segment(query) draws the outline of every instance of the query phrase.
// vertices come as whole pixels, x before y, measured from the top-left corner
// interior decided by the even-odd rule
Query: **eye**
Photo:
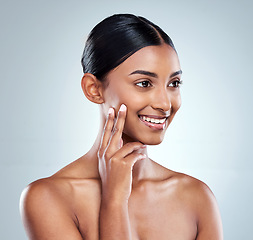
[[[169,87],[178,88],[179,88],[182,83],[183,82],[179,80],[176,80],[172,81],[169,85]]]
[[[144,81],[136,83],[137,86],[144,88],[151,87],[152,86],[150,82],[146,80],[147,81]]]

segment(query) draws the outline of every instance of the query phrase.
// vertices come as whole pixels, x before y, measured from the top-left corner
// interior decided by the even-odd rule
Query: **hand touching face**
[[[123,202],[126,203],[131,194],[132,182],[132,170],[135,163],[139,160],[145,159],[147,157],[144,153],[145,146],[138,142],[134,142],[128,143],[123,146],[122,141],[122,134],[124,127],[126,115],[127,110],[125,105],[121,105],[120,109],[119,109],[115,124],[114,123],[114,111],[111,107],[109,110],[107,120],[104,129],[98,154],[99,166],[99,172],[102,184],[102,189],[103,201],[111,201],[121,203]]]

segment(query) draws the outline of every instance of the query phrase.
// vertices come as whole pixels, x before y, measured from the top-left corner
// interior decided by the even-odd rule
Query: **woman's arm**
[[[75,218],[71,214],[63,198],[52,184],[48,180],[44,179],[35,182],[28,186],[23,192],[21,196],[20,207],[21,215],[24,225],[25,229],[30,240],[46,240],[44,239],[53,240],[81,240],[83,239],[75,223]]]
[[[196,195],[198,199],[197,201],[198,217],[198,234],[196,240],[223,240],[223,234],[221,217],[219,211],[216,199],[210,189],[203,183],[202,183]]]
[[[100,240],[104,240],[109,239],[113,240],[116,239],[123,239],[130,240],[131,238],[130,224],[129,220],[128,211],[128,205],[129,204],[125,203],[126,204],[113,202],[105,203],[102,199],[100,214]]]
[[[128,143],[122,147],[122,133],[126,116],[126,107],[122,105],[118,113],[118,117],[114,126],[114,110],[110,108],[98,154],[99,162],[99,172],[102,184],[102,196],[100,212],[100,240],[117,240],[122,239],[127,240],[131,240],[131,232],[128,211],[128,200],[131,194],[132,182],[132,170],[134,165],[137,161],[146,157],[145,155],[137,151],[144,148],[146,148],[140,143],[134,142]]]

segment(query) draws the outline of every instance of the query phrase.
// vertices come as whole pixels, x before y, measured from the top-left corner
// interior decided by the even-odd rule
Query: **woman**
[[[200,240],[222,240],[222,231],[220,215],[214,196],[207,186],[200,181],[191,177],[165,168],[148,158],[146,145],[155,145],[161,143],[167,128],[181,105],[180,91],[181,77],[182,72],[175,48],[171,40],[160,28],[144,18],[128,14],[118,14],[105,19],[92,30],[87,40],[82,59],[84,74],[81,85],[85,96],[91,101],[100,105],[101,124],[97,138],[93,146],[85,155],[59,171],[51,177],[39,180],[29,185],[24,191],[21,198],[21,212],[24,225],[30,239],[60,239],[75,240],[79,239],[94,240],[118,239],[127,240],[147,239]]]

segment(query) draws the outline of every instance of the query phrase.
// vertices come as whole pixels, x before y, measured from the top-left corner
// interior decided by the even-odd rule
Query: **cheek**
[[[120,88],[114,87],[109,89],[105,92],[104,97],[105,103],[111,107],[115,108],[117,111],[121,103],[123,103],[122,99],[124,99],[124,93]]]
[[[147,99],[148,98],[146,98],[140,94],[139,93],[137,94],[131,94],[130,92],[128,93],[123,97],[125,98],[122,98],[122,102],[126,104],[128,106],[129,110],[138,110],[138,111],[145,107],[147,104],[146,105]]]
[[[181,97],[180,93],[178,94],[177,95],[173,97],[172,102],[172,107],[175,114],[179,109],[181,106]]]
[[[138,111],[145,106],[146,98],[139,93],[137,93],[131,90],[125,89],[118,89],[117,94],[116,94],[112,97],[112,101],[115,105],[113,106],[116,108],[120,106],[120,104],[124,104],[127,106],[128,112],[137,111]]]

